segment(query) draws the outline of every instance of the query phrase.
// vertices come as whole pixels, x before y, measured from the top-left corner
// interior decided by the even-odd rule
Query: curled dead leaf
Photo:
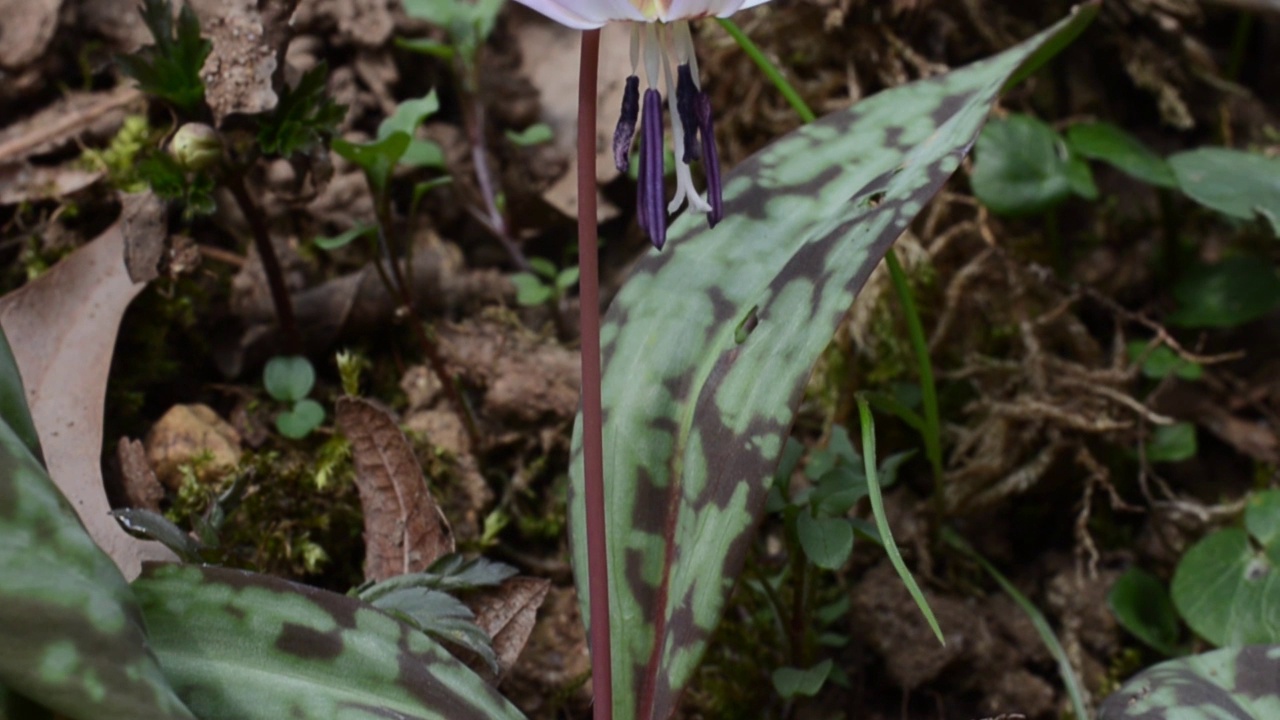
[[[509,578],[496,588],[478,593],[470,598],[467,603],[476,616],[475,623],[492,638],[492,646],[499,663],[501,674],[505,675],[515,663],[527,643],[535,625],[538,611],[546,597],[551,585],[548,579],[521,576]]]
[[[125,497],[130,507],[144,509],[159,512],[160,508],[159,504],[164,495],[164,491],[147,459],[145,449],[141,441],[122,437],[117,445],[117,456],[120,464]]]
[[[428,488],[425,477],[409,442],[389,414],[363,399],[342,397],[337,403],[336,424],[351,443],[357,486],[364,513],[364,536],[366,545],[365,574],[367,579],[379,581],[402,574],[423,571],[439,558],[456,550],[452,530]]]

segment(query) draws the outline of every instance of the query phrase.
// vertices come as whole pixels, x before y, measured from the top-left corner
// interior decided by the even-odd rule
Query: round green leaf
[[[1188,273],[1174,288],[1173,293],[1179,304],[1179,309],[1168,317],[1170,324],[1195,328],[1213,327],[1218,328],[1234,327],[1260,318],[1280,306],[1280,278],[1270,262],[1248,257],[1233,257],[1216,265],[1196,268]]]
[[[1276,235],[1280,237],[1280,159],[1268,158],[1258,154],[1222,148],[1203,148],[1173,155],[1169,160],[1184,193],[1200,204],[1232,217],[1249,220],[1262,216],[1267,219]]]
[[[1245,519],[1246,526],[1250,534],[1263,546],[1269,548],[1280,544],[1280,490],[1273,489],[1258,493],[1250,499],[1246,510]]]
[[[1193,546],[1180,561],[1172,582],[1172,598],[1181,615],[1196,633],[1218,646],[1280,642],[1280,574],[1269,558],[1251,546],[1247,532],[1240,527],[1214,533]]]
[[[807,512],[801,512],[797,519],[796,530],[801,545],[806,555],[816,566],[833,571],[843,566],[848,559],[853,547],[853,530],[845,518],[816,518]]]
[[[293,408],[277,415],[276,424],[278,431],[283,435],[291,439],[300,439],[305,437],[325,420],[325,410],[317,401],[305,399],[294,404]]]
[[[1203,368],[1199,365],[1184,359],[1167,346],[1160,346],[1148,352],[1146,341],[1133,341],[1128,344],[1127,349],[1130,360],[1135,362],[1144,356],[1142,371],[1146,377],[1154,379],[1163,379],[1172,375],[1184,380],[1195,381],[1203,377]]]
[[[1083,157],[1104,162],[1137,179],[1160,187],[1177,188],[1177,179],[1169,163],[1153,152],[1132,135],[1109,123],[1096,122],[1072,125],[1067,132],[1067,142],[1075,153]]]
[[[309,360],[301,356],[279,356],[271,359],[265,366],[263,380],[265,388],[274,399],[283,402],[294,402],[304,399],[310,393],[315,381],[315,372]]]
[[[511,276],[511,280],[516,289],[516,300],[518,304],[528,307],[540,305],[548,301],[555,292],[538,277],[530,273],[518,273]]]
[[[983,130],[977,142],[975,162],[971,180],[972,189],[982,203],[998,214],[1016,216],[1043,212],[1062,202],[1073,190],[1066,149],[1059,135],[1046,123],[1027,115],[1013,115],[1005,119],[990,122]]]
[[[818,693],[830,674],[833,664],[832,660],[828,659],[808,669],[802,669],[790,667],[779,668],[772,673],[772,681],[779,695],[787,699],[797,696],[811,697]]]
[[[1152,462],[1179,462],[1195,457],[1197,450],[1196,433],[1195,426],[1191,423],[1185,423],[1156,427],[1151,439],[1146,448],[1147,459]]]
[[[1108,604],[1121,626],[1146,644],[1166,655],[1176,655],[1179,630],[1179,621],[1174,607],[1164,586],[1157,578],[1142,570],[1134,568],[1122,575],[1112,587],[1108,595]]]

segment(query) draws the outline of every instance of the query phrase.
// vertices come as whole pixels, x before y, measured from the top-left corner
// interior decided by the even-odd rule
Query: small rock
[[[147,459],[161,482],[170,489],[177,490],[182,482],[181,466],[192,465],[200,481],[209,482],[218,478],[237,465],[241,452],[241,439],[237,431],[210,408],[202,404],[173,406],[156,424],[148,434],[145,442]]]

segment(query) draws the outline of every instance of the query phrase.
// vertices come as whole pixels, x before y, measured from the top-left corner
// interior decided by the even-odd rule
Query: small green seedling
[[[1263,643],[1280,643],[1280,490],[1271,489],[1258,493],[1249,500],[1245,511],[1244,526],[1220,530],[1201,540],[1186,553],[1178,564],[1171,587],[1173,601],[1182,617],[1197,634],[1219,647]]]
[[[1195,425],[1189,422],[1181,422],[1170,425],[1159,426],[1154,431],[1145,448],[1146,459],[1151,462],[1181,462],[1196,456],[1198,449]]]
[[[506,138],[514,144],[520,147],[529,147],[550,142],[554,136],[552,129],[546,123],[536,123],[520,131],[507,130],[505,134]]]
[[[266,365],[263,378],[264,386],[273,399],[291,406],[276,416],[276,427],[281,434],[292,439],[303,439],[325,420],[325,409],[317,402],[307,398],[315,384],[315,372],[309,360],[300,356],[280,356],[271,359]]]
[[[1149,343],[1142,341],[1132,341],[1127,346],[1127,353],[1131,362],[1141,362],[1142,373],[1145,377],[1155,380],[1162,380],[1172,376],[1185,381],[1196,381],[1202,378],[1204,371],[1202,366],[1180,356],[1169,347],[1162,345],[1149,350]]]
[[[528,307],[557,302],[571,287],[577,284],[579,277],[579,270],[576,265],[559,271],[553,263],[543,258],[534,257],[529,259],[529,265],[532,271],[517,273],[511,276],[511,281],[516,286],[518,304]]]

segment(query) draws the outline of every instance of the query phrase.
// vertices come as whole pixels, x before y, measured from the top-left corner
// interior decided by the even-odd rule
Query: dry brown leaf
[[[0,67],[15,68],[28,64],[42,55],[53,37],[57,27],[62,0],[0,0],[0,43]]]
[[[127,223],[123,217],[94,240],[72,254],[35,281],[0,299],[0,318],[26,386],[27,397],[52,478],[71,503],[94,540],[114,560],[128,580],[137,576],[144,560],[177,560],[159,543],[137,540],[123,531],[112,516],[103,485],[100,458],[103,436],[103,414],[107,379],[120,321],[131,300],[146,286],[130,279],[123,259],[127,242],[164,243],[163,226],[140,222]],[[162,214],[165,208],[153,195],[126,196],[124,217]],[[125,226],[148,229],[152,237],[126,238]]]
[[[468,601],[468,605],[476,615],[475,624],[492,638],[492,647],[498,659],[501,675],[505,675],[515,663],[526,644],[535,626],[538,610],[546,597],[551,584],[548,579],[519,576],[508,579],[495,589],[474,595]]]
[[[54,167],[33,166],[27,163],[18,163],[10,166],[0,166],[0,206],[12,205],[43,200],[56,200],[77,192],[91,185],[101,178],[103,173],[76,167],[72,164]]]
[[[542,104],[541,119],[553,129],[556,145],[570,157],[576,156],[577,90],[579,55],[579,32],[552,23],[530,22],[519,27],[517,31],[523,62],[521,71],[540,92]],[[604,27],[601,32],[596,138],[596,176],[600,184],[607,184],[619,175],[612,153],[612,138],[620,110],[626,78],[631,74],[629,30],[618,22]],[[556,209],[570,217],[576,217],[577,207],[576,174],[570,171],[543,193],[543,198]],[[602,222],[617,216],[618,209],[601,196],[598,200],[598,219]]]
[[[118,442],[117,455],[120,464],[125,498],[130,507],[150,510],[154,512],[160,512],[160,502],[164,496],[164,492],[146,457],[146,452],[141,441],[123,437]]]
[[[447,521],[429,490],[425,477],[409,442],[389,414],[361,398],[340,398],[337,404],[336,419],[338,427],[351,443],[357,486],[364,513],[364,534],[366,549],[364,570],[366,579],[380,581],[399,575],[424,570],[437,559],[455,551],[454,537]]]

